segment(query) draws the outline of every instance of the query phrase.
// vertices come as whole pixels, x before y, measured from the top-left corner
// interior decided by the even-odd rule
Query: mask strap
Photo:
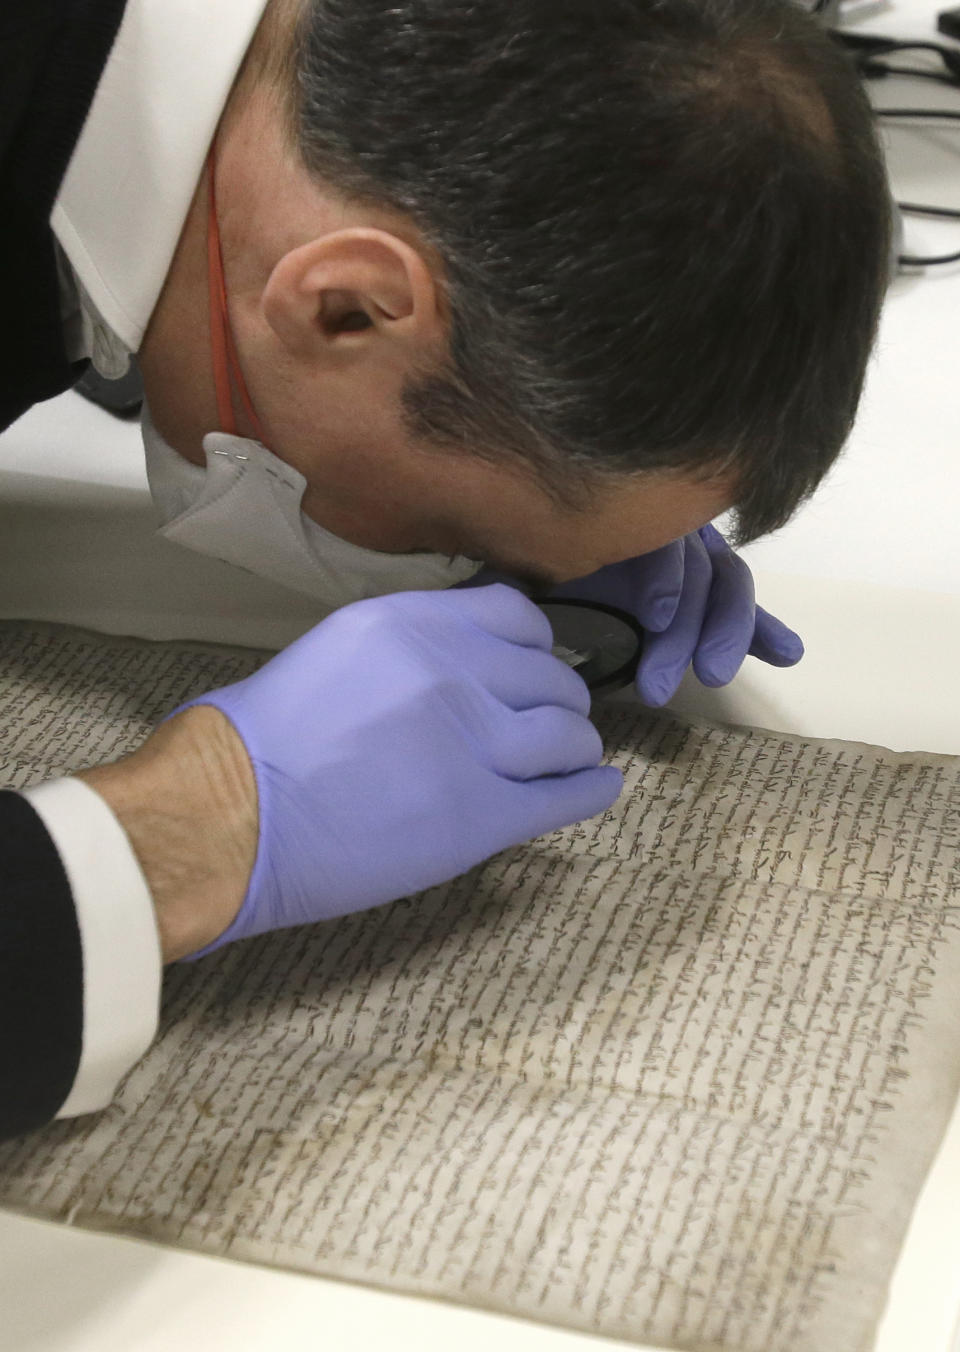
[[[214,141],[209,157],[208,264],[211,352],[219,422],[223,432],[238,436],[233,399],[233,386],[237,390],[241,404],[258,440],[266,446],[266,438],[243,376],[230,323],[216,201],[216,145]]]

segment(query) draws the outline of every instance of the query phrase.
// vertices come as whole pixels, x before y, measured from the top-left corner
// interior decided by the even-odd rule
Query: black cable
[[[960,111],[929,108],[925,109],[913,108],[874,108],[874,116],[895,119],[935,119],[960,120]]]
[[[849,51],[861,75],[867,79],[891,75],[928,80],[956,87],[960,86],[960,51],[938,42],[924,41],[905,41],[866,34],[855,34],[831,30],[831,37]],[[941,59],[948,73],[892,65],[875,57],[905,51],[932,51]],[[939,109],[897,108],[875,108],[874,113],[877,118],[960,121],[960,111]],[[941,265],[960,261],[960,251],[948,254],[931,256],[898,255],[898,264],[904,267],[920,267]],[[897,203],[903,213],[960,219],[960,210],[950,208],[908,203]]]
[[[936,256],[921,256],[899,255],[898,260],[899,265],[906,267],[915,266],[930,266],[946,264],[960,261],[960,251],[951,254]]]
[[[926,215],[939,218],[960,219],[960,209],[924,204],[898,202],[897,205],[904,214]],[[898,263],[902,266],[930,266],[953,263],[960,260],[960,251],[946,255],[928,256],[898,255]]]
[[[932,109],[901,108],[897,109],[874,109],[875,116],[888,119],[921,118],[960,120],[960,111]],[[901,266],[936,266],[960,261],[960,251],[950,254],[934,256],[899,255],[898,262]],[[909,214],[918,214],[960,219],[960,209],[956,209],[922,204],[897,203],[901,210]]]
[[[955,88],[960,87],[957,79],[951,74],[916,68],[895,66],[870,58],[856,62],[859,74],[867,79],[891,76],[897,76],[928,80]]]
[[[931,51],[937,55],[954,78],[953,83],[960,83],[960,50],[932,41],[907,41],[866,34],[857,34],[832,30],[831,35],[836,42],[848,49],[855,61],[861,53],[864,60],[873,55],[878,56],[907,51]]]
[[[952,208],[921,204],[898,202],[899,209],[906,214],[928,215],[930,216],[960,219],[960,208]]]

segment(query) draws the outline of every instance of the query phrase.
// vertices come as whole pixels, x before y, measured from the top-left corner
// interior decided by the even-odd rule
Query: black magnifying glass
[[[618,608],[604,603],[573,599],[533,599],[552,625],[555,640],[553,653],[579,673],[592,693],[610,693],[634,683],[644,644],[644,630],[634,616]]]

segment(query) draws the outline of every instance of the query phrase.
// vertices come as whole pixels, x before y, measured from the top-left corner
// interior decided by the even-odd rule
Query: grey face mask
[[[473,560],[426,553],[394,554],[366,549],[341,539],[303,515],[301,505],[307,483],[303,476],[256,441],[222,433],[209,433],[204,439],[205,469],[190,463],[161,438],[144,404],[142,426],[150,491],[161,518],[160,535],[195,551],[222,560],[310,596],[332,610],[365,598],[401,591],[443,589],[474,576],[483,565]]]

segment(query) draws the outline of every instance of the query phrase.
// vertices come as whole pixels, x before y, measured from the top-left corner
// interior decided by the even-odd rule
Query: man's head
[[[842,447],[855,413],[887,276],[889,200],[867,104],[843,56],[804,15],[778,0],[315,0],[274,0],[224,121],[220,150],[220,192],[227,281],[241,361],[274,450],[302,470],[311,486],[304,509],[340,535],[377,548],[465,551],[564,576],[654,548],[732,505],[745,539],[781,524],[816,485]],[[212,429],[208,370],[181,341],[190,296],[203,296],[204,254],[191,246],[190,225],[143,352],[149,397],[177,448],[197,457],[197,432]],[[180,410],[156,388],[177,387]]]

